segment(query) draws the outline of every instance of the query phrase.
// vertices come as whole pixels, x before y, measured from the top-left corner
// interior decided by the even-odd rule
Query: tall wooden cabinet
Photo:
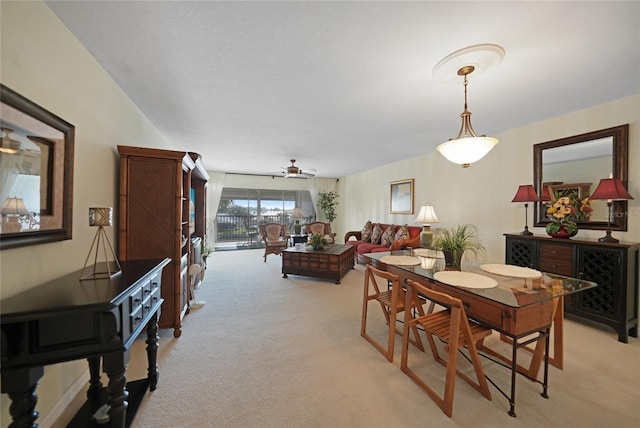
[[[197,264],[202,266],[206,266],[202,256],[202,247],[207,244],[206,239],[206,214],[207,204],[206,199],[209,176],[202,163],[201,156],[196,153],[190,152],[189,155],[195,164],[195,168],[191,176],[191,211],[190,218],[192,222],[191,239],[191,253],[190,264]],[[197,286],[200,281],[204,278],[204,272],[197,274],[193,279],[194,282],[193,287]]]
[[[560,239],[533,235],[529,236],[505,234],[506,240],[506,263],[533,268],[541,271],[586,279],[598,283],[597,287],[571,296],[565,300],[565,312],[608,325],[616,330],[621,342],[627,343],[629,335],[638,338],[639,260],[640,244],[627,242],[613,243],[603,243],[596,240]]]
[[[118,146],[120,158],[119,209],[119,230],[118,251],[120,260],[134,260],[163,258],[167,257],[172,260],[163,271],[161,286],[161,296],[164,300],[159,321],[159,328],[173,328],[175,338],[181,335],[182,320],[189,308],[189,283],[188,268],[191,248],[190,241],[196,230],[193,220],[189,217],[194,215],[192,207],[199,204],[190,198],[198,193],[191,191],[193,180],[207,181],[208,176],[199,159],[194,160],[188,152],[124,146]],[[204,199],[204,189],[201,197]],[[204,210],[200,215],[205,216]]]

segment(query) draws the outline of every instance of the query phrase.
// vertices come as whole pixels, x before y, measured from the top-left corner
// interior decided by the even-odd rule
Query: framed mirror
[[[74,126],[32,102],[0,83],[0,126],[2,133],[0,147],[0,249],[4,249],[70,239],[72,235],[72,217],[74,134]]]
[[[539,196],[548,192],[562,195],[572,191],[581,200],[593,193],[602,178],[619,178],[626,188],[628,176],[628,124],[619,126],[533,145],[534,147],[534,186]],[[590,201],[592,212],[578,219],[578,227],[582,229],[607,230],[608,211],[606,201],[594,200]],[[611,220],[611,230],[627,231],[627,201],[615,201],[613,207],[614,214]],[[546,215],[546,206],[541,202],[535,202],[534,207],[534,225],[540,227],[545,227],[548,222]]]

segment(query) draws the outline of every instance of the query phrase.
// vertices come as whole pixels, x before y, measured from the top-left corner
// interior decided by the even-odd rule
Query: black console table
[[[80,280],[80,270],[1,301],[1,390],[11,398],[10,412],[13,419],[10,427],[35,427],[38,414],[35,410],[37,399],[35,390],[46,365],[84,358],[88,359],[91,378],[87,394],[89,399],[84,409],[87,419],[76,423],[80,426],[92,426],[91,414],[105,403],[109,405],[110,427],[126,427],[132,422],[127,413],[127,405],[133,400],[140,400],[147,388],[155,390],[158,379],[157,365],[158,317],[163,300],[160,296],[161,271],[170,261],[170,258],[121,262],[122,271],[110,279]],[[129,358],[129,348],[146,326],[147,334],[148,377],[144,381],[144,387],[127,387],[125,373]],[[100,360],[109,379],[107,389],[103,388],[100,379]]]

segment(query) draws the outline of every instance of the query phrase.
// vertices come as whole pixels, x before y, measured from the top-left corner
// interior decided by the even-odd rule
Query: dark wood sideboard
[[[158,333],[158,317],[163,300],[160,295],[162,270],[170,262],[170,258],[121,262],[122,271],[111,278],[80,280],[81,270],[53,280],[1,301],[1,390],[11,398],[10,412],[13,419],[11,427],[34,427],[39,413],[34,410],[37,402],[36,387],[44,372],[44,366],[84,358],[88,359],[91,379],[87,393],[88,400],[70,426],[89,427],[96,423],[90,419],[94,411],[107,402],[111,407],[109,414],[112,427],[125,427],[131,423],[132,407],[137,407],[147,389],[155,390],[158,377],[156,362]],[[143,387],[132,388],[127,385],[125,374],[130,355],[129,348],[137,337],[146,328],[147,335],[147,354],[149,369]],[[100,361],[109,379],[107,389],[103,388],[100,379]]]
[[[625,242],[615,243],[607,243],[584,239],[565,239],[551,238],[546,236],[505,234],[506,240],[506,263],[515,265],[528,267],[542,271],[589,280],[598,283],[597,287],[575,295],[565,299],[564,309],[566,313],[608,325],[616,330],[620,342],[628,343],[628,336],[638,337],[639,261],[640,243]]]

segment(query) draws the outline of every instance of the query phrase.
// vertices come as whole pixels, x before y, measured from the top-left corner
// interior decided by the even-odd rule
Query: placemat
[[[499,275],[520,278],[538,278],[543,274],[539,271],[534,269],[512,265],[502,264],[484,264],[479,267],[483,270],[487,272]]]
[[[434,274],[434,278],[439,281],[446,284],[466,288],[484,289],[489,288],[493,288],[497,286],[497,281],[486,276],[469,272],[453,271],[441,271]]]
[[[414,265],[420,265],[421,261],[418,258],[410,256],[396,256],[391,255],[387,256],[383,256],[380,261],[386,264],[397,265],[405,265],[409,266]]]

